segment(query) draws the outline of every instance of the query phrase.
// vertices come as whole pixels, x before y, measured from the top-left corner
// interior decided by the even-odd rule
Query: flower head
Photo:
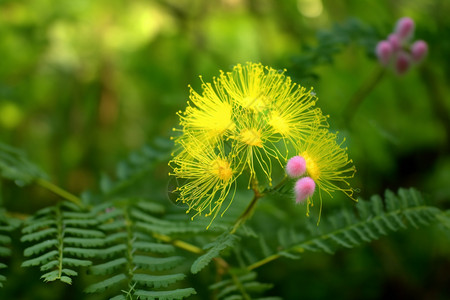
[[[215,144],[208,140],[199,140],[194,136],[188,134],[181,137],[176,141],[182,146],[182,152],[175,156],[170,163],[174,172],[170,174],[187,181],[175,190],[180,194],[177,200],[188,205],[187,214],[192,210],[196,212],[194,216],[200,215],[206,210],[206,216],[213,215],[213,219],[217,216],[235,181],[236,177],[236,167],[232,154],[226,155],[223,143],[219,142]]]
[[[315,107],[317,99],[314,92],[294,83],[285,73],[256,63],[248,63],[244,65],[237,64],[230,72],[223,72],[209,84],[202,81],[202,93],[197,93],[191,88],[189,101],[186,110],[179,113],[181,129],[174,130],[182,133],[174,138],[176,147],[170,165],[173,169],[172,175],[184,179],[185,183],[178,188],[179,196],[177,200],[189,205],[188,211],[196,211],[196,215],[217,216],[224,202],[229,199],[228,205],[232,204],[234,193],[230,192],[239,176],[247,174],[250,187],[254,189],[262,182],[271,185],[273,164],[284,166],[290,153],[299,153],[299,149],[303,149],[301,161],[291,160],[288,169],[293,177],[299,177],[306,171],[318,187],[332,193],[333,187],[328,182],[331,172],[325,165],[333,160],[315,156],[319,151],[321,156],[334,155],[333,152],[320,152],[323,145],[314,146],[328,135],[317,136],[319,132],[328,132],[327,116],[323,115],[320,109]],[[301,197],[312,198],[311,185],[304,189]],[[313,171],[315,162],[319,171]]]
[[[203,93],[200,95],[191,88],[190,89],[190,98],[191,102],[188,102],[188,106],[183,113],[179,112],[180,120],[180,125],[186,130],[202,138],[211,139],[222,137],[227,130],[232,130],[234,126],[232,115],[232,104],[229,102],[227,97],[220,97],[216,92],[210,83],[202,83]]]

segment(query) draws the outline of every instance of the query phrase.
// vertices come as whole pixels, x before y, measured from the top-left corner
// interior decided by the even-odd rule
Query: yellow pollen
[[[319,168],[315,162],[308,154],[304,152],[301,156],[305,159],[306,165],[306,169],[308,173],[313,180],[317,181],[320,175],[320,171]]]
[[[251,146],[255,146],[262,147],[262,142],[261,137],[260,139],[261,134],[259,130],[251,129],[245,129],[240,133],[240,137],[241,141]]]
[[[286,121],[281,117],[279,113],[275,112],[273,112],[270,117],[269,120],[269,125],[273,127],[276,132],[281,134],[284,135],[288,134],[290,130],[290,128]]]
[[[219,158],[212,162],[211,169],[212,174],[216,175],[219,179],[226,181],[228,181],[232,176],[233,172],[231,168],[230,169],[230,164],[226,160]]]

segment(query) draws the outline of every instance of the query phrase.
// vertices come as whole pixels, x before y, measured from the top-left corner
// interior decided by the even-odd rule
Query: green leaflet
[[[154,291],[136,290],[135,295],[141,299],[146,299],[151,300],[155,299],[164,300],[169,300],[182,299],[190,296],[196,294],[195,290],[192,288],[186,288],[184,289],[178,289],[170,291]]]
[[[18,226],[20,222],[17,221],[5,215],[5,211],[2,209],[0,209],[0,259],[10,256],[12,252],[10,248],[11,241],[10,232]],[[0,288],[3,287],[3,284],[6,280],[6,276],[2,275],[0,271]],[[0,270],[7,268],[6,264],[0,262]]]
[[[160,275],[138,274],[134,274],[133,277],[133,281],[145,286],[158,288],[165,287],[169,286],[169,285],[174,283],[185,278],[185,274],[180,274]]]
[[[34,164],[29,161],[24,153],[18,149],[11,147],[11,146],[0,143],[0,176],[15,181],[15,183],[21,186],[29,183],[37,178],[47,178],[46,174],[41,170]]]
[[[152,146],[147,145],[129,155],[128,159],[119,163],[118,164],[116,169],[117,181],[115,181],[104,174],[101,179],[100,186],[102,193],[109,196],[114,195],[125,194],[129,189],[133,189],[133,184],[135,184],[154,171],[155,165],[159,162],[164,161],[169,159],[172,145],[170,142],[164,141]]]
[[[212,259],[220,255],[220,252],[229,247],[231,247],[239,240],[238,236],[226,232],[221,235],[213,242],[205,246],[204,248],[209,250],[204,254],[195,260],[191,267],[191,271],[194,275],[199,272],[210,263]]]
[[[85,289],[86,294],[87,293],[94,293],[101,292],[114,286],[126,280],[127,278],[126,274],[121,273],[94,284],[91,285]]]
[[[214,284],[210,285],[209,289],[215,291],[217,294],[217,299],[260,299],[255,297],[262,294],[266,291],[272,288],[272,284],[261,283],[256,280],[257,275],[254,271],[238,275],[232,273],[230,279],[223,280]],[[276,299],[278,300],[281,298],[273,297],[274,300]]]

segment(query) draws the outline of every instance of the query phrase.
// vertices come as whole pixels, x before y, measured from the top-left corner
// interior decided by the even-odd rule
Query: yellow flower
[[[180,194],[177,200],[188,205],[187,214],[192,210],[196,212],[192,219],[197,215],[200,215],[206,210],[205,216],[213,215],[211,223],[219,212],[223,203],[231,190],[238,175],[235,166],[232,155],[226,155],[223,143],[219,141],[216,145],[207,140],[202,141],[188,134],[177,139],[175,142],[181,146],[182,151],[175,156],[173,158],[169,164],[173,169],[173,173],[168,174],[187,181],[175,190]],[[231,196],[230,205],[234,196]]]
[[[271,186],[272,179],[271,175],[272,171],[272,158],[279,162],[282,167],[282,156],[274,145],[278,138],[274,139],[273,134],[268,128],[268,126],[261,114],[249,111],[236,110],[238,111],[235,125],[235,129],[229,137],[241,172],[248,169],[249,175],[249,187],[252,179],[262,179],[262,175]],[[256,171],[256,169],[262,173],[259,177]]]
[[[291,83],[291,80],[288,76],[285,80],[285,84],[289,86],[288,93],[285,95],[279,96],[273,101],[272,108],[268,114],[268,124],[270,125],[273,132],[281,135],[285,141],[293,144],[302,143],[315,131],[320,127],[328,127],[328,124],[326,123],[327,117],[323,115],[319,108],[314,108],[316,98],[311,89],[308,93],[304,87],[298,86],[294,83]]]
[[[237,153],[241,153],[239,158],[244,167],[248,167],[251,179],[256,177],[255,167],[261,169],[270,184],[272,180],[272,163],[273,159],[283,166],[288,156],[288,147],[286,141],[295,144],[305,140],[308,135],[319,127],[327,126],[326,119],[319,108],[314,108],[316,98],[304,88],[297,85],[286,75],[284,71],[280,71],[254,63],[248,63],[243,66],[239,64],[230,72],[222,72],[219,78],[215,83],[219,93],[224,98],[230,99],[234,107],[234,117],[233,130],[228,132],[228,136],[236,141]],[[283,139],[284,145],[278,143]]]
[[[234,129],[234,124],[232,118],[232,104],[229,102],[227,97],[220,97],[216,92],[210,83],[203,83],[202,85],[203,93],[200,95],[191,88],[190,89],[190,98],[191,102],[188,102],[188,106],[184,113],[179,112],[180,120],[180,124],[185,129],[182,131],[190,131],[202,135],[202,138],[212,139],[217,138],[221,138],[226,131]]]
[[[252,183],[272,184],[272,171],[274,163],[285,166],[289,151],[298,151],[302,146],[313,160],[317,160],[316,153],[323,151],[315,146],[323,137],[316,137],[317,132],[327,132],[327,117],[323,115],[319,108],[315,108],[316,98],[312,92],[294,83],[285,73],[256,63],[247,63],[243,65],[238,64],[229,72],[221,72],[219,77],[213,79],[213,84],[202,82],[202,92],[198,93],[190,88],[190,101],[185,111],[179,113],[181,129],[174,129],[182,134],[178,137],[174,138],[176,149],[171,162],[174,176],[184,179],[185,183],[178,188],[179,194],[178,200],[189,205],[188,211],[195,210],[197,215],[207,210],[206,216],[216,217],[236,180],[241,174],[248,173],[248,189]],[[332,191],[334,186],[330,184],[326,175],[328,166],[321,166],[321,175],[316,176],[317,185],[326,191]],[[311,161],[309,171],[314,173]],[[318,165],[328,160],[322,158]],[[230,204],[235,195],[230,195]],[[253,188],[259,188],[257,184],[252,184]]]
[[[305,143],[299,145],[299,155],[305,159],[307,175],[314,180],[319,190],[320,206],[322,206],[322,191],[327,193],[332,198],[335,191],[341,191],[349,197],[356,201],[353,197],[353,190],[349,184],[348,179],[352,178],[356,170],[353,164],[353,161],[349,159],[346,152],[347,148],[342,148],[342,144],[345,140],[339,144],[337,141],[337,134],[331,133],[326,129],[320,129],[310,136]],[[312,198],[307,199],[307,214],[309,214],[309,206],[314,204]]]
[[[221,72],[219,79],[224,92],[237,104],[243,108],[251,110],[255,112],[262,112],[272,108],[273,103],[291,97],[292,85],[290,78],[284,75],[285,70],[281,71],[266,67],[259,63],[248,63],[243,66],[240,64],[236,65],[231,72]],[[296,100],[292,98],[291,100]]]

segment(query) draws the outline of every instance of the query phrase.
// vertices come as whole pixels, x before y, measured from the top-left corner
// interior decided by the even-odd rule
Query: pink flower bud
[[[411,18],[407,17],[402,17],[404,18],[399,19],[396,25],[395,32],[398,36],[400,40],[401,41],[405,41],[409,39],[413,35],[415,24],[413,20]]]
[[[303,177],[296,182],[295,187],[296,203],[303,203],[307,198],[312,196],[314,194],[315,188],[315,183],[313,179],[309,177]]]
[[[428,52],[428,46],[426,42],[422,40],[417,40],[419,41],[414,42],[411,47],[411,52],[413,61],[417,63],[422,61],[424,59]]]
[[[378,59],[382,65],[387,66],[390,61],[393,53],[393,49],[391,45],[388,41],[381,41],[377,44],[375,52],[378,58]]]
[[[393,33],[388,36],[388,40],[391,45],[393,52],[396,52],[401,49],[401,41],[397,34]]]
[[[402,75],[406,73],[409,69],[411,65],[411,59],[408,53],[402,51],[398,53],[395,63],[395,70],[398,75]]]
[[[305,173],[306,169],[306,162],[304,158],[300,156],[295,156],[288,160],[286,167],[286,173],[287,173],[289,177],[294,178],[299,177]]]

